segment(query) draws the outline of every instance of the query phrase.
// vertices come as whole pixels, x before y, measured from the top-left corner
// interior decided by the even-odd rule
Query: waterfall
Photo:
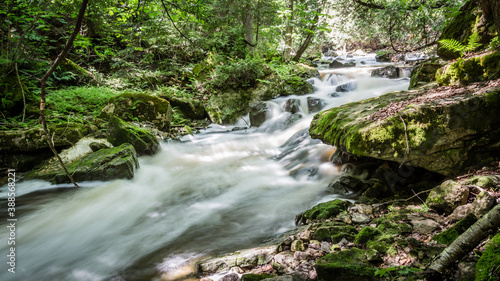
[[[315,113],[309,108],[313,97],[324,109],[359,100],[374,97],[390,91],[408,89],[408,79],[371,78],[370,71],[377,63],[364,57],[354,57],[358,62],[365,61],[362,67],[322,70],[320,77],[309,79],[316,90],[312,95],[283,97],[270,101],[272,113],[261,127],[233,130],[247,125],[248,117],[231,126],[213,125],[193,136],[186,136],[181,140],[162,143],[162,150],[157,155],[140,157],[140,167],[132,180],[116,180],[108,182],[84,182],[79,190],[65,185],[52,185],[43,181],[25,181],[17,184],[18,216],[16,238],[16,256],[18,264],[15,275],[4,269],[0,274],[0,280],[111,280],[145,280],[146,276],[154,276],[157,270],[166,272],[184,265],[186,261],[205,255],[216,254],[262,245],[293,229],[295,215],[319,203],[333,199],[337,196],[327,192],[328,183],[341,175],[338,169],[328,161],[333,148],[310,138],[307,129]],[[6,261],[8,231],[5,218],[0,231],[1,242],[0,248]],[[297,100],[294,114],[284,109],[284,105],[291,99]],[[6,202],[7,190],[6,185],[0,189],[1,202]]]

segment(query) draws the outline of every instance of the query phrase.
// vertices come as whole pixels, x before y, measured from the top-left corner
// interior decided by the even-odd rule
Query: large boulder
[[[2,167],[15,167],[17,171],[25,171],[29,170],[42,161],[49,158],[53,155],[48,146],[42,126],[25,130],[9,130],[0,132],[0,162]],[[76,143],[88,132],[88,128],[82,124],[76,123],[64,123],[66,124],[48,125],[49,132],[54,136],[53,140],[54,146],[58,150],[69,147]]]
[[[356,248],[352,248],[347,250],[338,252],[331,253],[319,259],[315,265],[319,281],[348,281],[353,280],[362,281],[373,280],[375,271],[373,267],[368,261],[364,250]]]
[[[191,119],[195,119],[196,120],[205,118],[207,115],[203,104],[201,101],[194,99],[174,97],[163,97],[169,101],[172,107],[176,107],[187,117]]]
[[[500,121],[497,117],[500,107],[500,88],[492,85],[470,90],[458,90],[454,92],[444,88],[429,90],[392,92],[378,97],[348,104],[319,113],[314,117],[310,129],[310,135],[314,138],[319,138],[325,143],[334,145],[356,156],[365,156],[383,160],[387,160],[422,168],[448,176],[458,174],[470,168],[488,165],[500,155]]]
[[[443,182],[440,186],[433,189],[426,200],[426,204],[432,209],[438,212],[447,214],[451,214],[458,206],[465,205],[469,196],[469,189],[465,186],[457,182],[450,180]]]
[[[260,102],[255,102],[251,104],[250,105],[250,110],[249,115],[250,125],[253,126],[258,127],[264,123],[271,114],[271,105],[267,103],[262,101]]]
[[[170,123],[173,117],[173,113],[170,104],[167,100],[157,97],[142,93],[125,93],[118,96],[111,98],[103,109],[99,117],[103,119],[108,119],[114,116],[118,117],[126,121],[139,121],[141,122],[145,121],[153,123],[159,130],[168,131],[170,126]]]
[[[107,140],[115,146],[118,146],[125,143],[129,143],[133,145],[138,155],[151,155],[156,153],[160,148],[158,139],[151,133],[145,129],[139,128],[128,123],[124,121],[117,117],[113,116],[109,120],[107,128]]]
[[[76,182],[87,181],[103,181],[117,179],[129,179],[133,178],[135,170],[138,166],[138,162],[136,152],[133,146],[129,144],[123,144],[117,147],[101,149],[95,152],[88,153],[82,157],[72,160],[66,164],[68,171]],[[43,179],[57,184],[70,182],[60,165],[57,159],[53,158],[40,166],[26,174],[25,179]]]
[[[469,84],[471,83],[500,78],[500,52],[499,51],[486,55],[482,55],[466,59],[460,59],[453,63],[443,67],[436,72],[436,79],[439,86],[448,85],[454,85]]]
[[[392,78],[390,79],[399,78],[400,73],[400,69],[398,67],[392,66],[388,66],[384,67],[375,69],[371,72],[371,76],[373,77]]]
[[[443,67],[444,65],[438,62],[434,62],[425,62],[414,67],[411,73],[411,77],[410,81],[409,90],[425,84],[436,81],[436,74],[437,70]]]

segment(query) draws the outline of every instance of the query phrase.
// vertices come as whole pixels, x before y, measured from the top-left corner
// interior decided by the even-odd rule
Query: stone
[[[436,73],[436,81],[439,86],[460,85],[500,78],[500,64],[497,63],[500,59],[500,51],[497,52],[465,59],[460,59],[439,69]]]
[[[490,195],[488,191],[481,191],[477,196],[471,205],[471,210],[475,215],[478,218],[480,218],[492,209],[496,202],[496,198],[491,195]]]
[[[300,265],[299,261],[295,260],[294,253],[290,251],[285,251],[279,253],[274,256],[274,263],[278,265],[280,269],[279,272],[281,272],[289,274],[293,272],[294,272],[295,268]]]
[[[305,251],[305,246],[303,241],[298,239],[299,240],[294,240],[291,244],[291,248],[290,248],[292,252],[301,251]]]
[[[327,222],[319,225],[313,235],[313,239],[320,241],[326,241],[334,243],[338,243],[343,240],[353,241],[357,233],[356,229],[352,226],[348,225],[338,222]]]
[[[354,248],[338,252],[333,252],[319,259],[314,266],[316,270],[318,279],[320,281],[345,281],[349,280],[366,281],[374,279],[375,270],[366,259],[365,251],[357,248]]]
[[[290,275],[284,275],[280,276],[276,276],[271,278],[263,279],[263,281],[294,281],[294,278]]]
[[[384,67],[375,69],[371,72],[371,77],[376,77],[389,78],[393,79],[395,78],[399,78],[400,73],[400,69],[398,67],[392,66],[388,66]]]
[[[451,214],[456,207],[466,204],[469,196],[469,189],[466,187],[452,180],[447,180],[437,187],[432,190],[426,200],[426,204],[433,210],[447,214]]]
[[[273,245],[271,246],[266,246],[238,251],[233,253],[228,254],[217,257],[213,257],[197,261],[196,266],[199,274],[206,274],[226,272],[233,267],[239,267],[244,268],[253,267],[269,263],[273,259],[273,255],[276,253],[277,247]]]
[[[137,158],[136,152],[133,146],[129,144],[122,144],[122,145],[89,153],[66,164],[68,171],[76,182],[89,181],[104,181],[118,179],[129,179],[133,178],[135,170],[139,165]],[[62,169],[57,159],[53,158],[25,175],[25,179],[43,179],[57,184],[70,182],[65,173]]]
[[[303,118],[303,114],[301,113],[294,113],[296,114],[292,114],[284,121],[284,125],[286,129],[287,128],[295,124],[295,123]]]
[[[380,230],[376,228],[371,226],[367,226],[362,229],[357,235],[354,241],[355,245],[361,245],[365,244],[369,241],[373,240],[378,236],[382,234]]]
[[[348,92],[356,90],[357,86],[358,85],[354,82],[349,82],[340,85],[336,87],[336,92]]]
[[[202,102],[196,99],[192,99],[175,97],[170,98],[166,97],[172,107],[176,107],[188,118],[198,120],[207,117],[207,114],[205,110],[204,106]]]
[[[272,278],[272,276],[267,274],[245,274],[241,276],[241,281],[259,281],[265,279]]]
[[[495,86],[485,85],[467,92],[449,97],[449,92],[445,91],[430,92],[424,89],[393,92],[373,98],[347,104],[320,112],[314,116],[309,131],[312,138],[320,139],[326,144],[334,145],[339,149],[354,155],[406,164],[407,170],[405,174],[412,175],[417,167],[447,176],[453,176],[465,173],[472,168],[480,168],[491,163],[495,157],[500,156],[500,121],[495,114],[500,111],[500,89]],[[425,101],[432,98],[432,102]]]
[[[348,201],[337,199],[327,202],[321,203],[306,211],[296,216],[295,220],[296,224],[305,224],[309,220],[323,220],[331,217],[336,215],[341,212],[346,210],[352,204]]]
[[[329,67],[332,68],[340,68],[351,67],[355,67],[356,65],[357,64],[353,61],[343,62],[344,61],[334,60],[330,63]]]
[[[272,110],[269,104],[265,102],[255,102],[250,104],[249,117],[251,126],[258,127],[263,124],[272,113]]]
[[[347,196],[348,195],[357,194],[364,191],[365,190],[370,186],[361,180],[355,177],[351,176],[343,176],[339,178],[339,179],[332,183],[328,186],[334,193]]]
[[[431,219],[424,219],[422,220],[412,220],[411,223],[415,232],[422,234],[429,234],[441,227],[440,226],[440,224],[435,221]]]
[[[226,275],[225,275],[220,279],[218,280],[223,281],[239,281],[241,280],[239,275],[236,273],[231,273]]]
[[[370,222],[371,220],[370,216],[369,216],[365,214],[358,213],[355,213],[351,214],[351,219],[353,223],[358,224],[366,224]]]
[[[160,148],[158,139],[154,135],[148,131],[144,129],[133,126],[124,121],[117,117],[112,116],[108,122],[107,131],[107,140],[115,146],[118,146],[125,143],[129,143],[133,145],[138,155],[152,155],[159,151]]]
[[[409,90],[417,87],[423,85],[436,81],[436,71],[441,68],[445,65],[439,62],[429,61],[431,62],[425,62],[414,67],[411,72]]]
[[[117,117],[126,121],[137,121],[141,122],[145,121],[153,123],[160,131],[168,131],[173,117],[173,113],[170,104],[167,100],[157,97],[142,93],[132,94],[134,93],[125,93],[110,99],[105,107],[103,108],[99,117],[103,119],[109,119],[112,117]]]
[[[311,113],[317,112],[323,109],[326,105],[326,103],[321,99],[320,98],[308,97],[307,100],[308,112]]]
[[[375,58],[377,62],[391,62],[391,57],[390,59],[391,53],[392,52],[381,52],[377,54]]]
[[[309,241],[311,238],[311,231],[310,231],[306,229],[307,230],[305,230],[301,232],[297,235],[298,239],[302,240],[303,241]]]
[[[474,214],[470,213],[464,218],[448,229],[434,236],[432,239],[433,240],[441,244],[449,245],[464,232],[477,221],[477,217]]]
[[[287,112],[294,114],[302,111],[301,108],[300,104],[300,100],[296,99],[288,99],[283,105],[283,109]]]
[[[111,147],[107,144],[102,142],[93,142],[89,144],[90,149],[94,152],[98,151],[98,150],[110,148]]]

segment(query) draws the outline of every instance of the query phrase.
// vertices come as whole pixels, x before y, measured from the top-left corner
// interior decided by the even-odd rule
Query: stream
[[[409,78],[391,79],[370,77],[370,70],[382,66],[372,57],[354,57],[358,66],[354,68],[320,70],[320,77],[309,79],[316,89],[312,95],[283,97],[270,101],[272,112],[265,123],[257,128],[242,129],[249,121],[248,115],[232,126],[212,125],[198,134],[183,137],[181,141],[162,142],[162,150],[157,155],[140,157],[140,167],[132,180],[116,180],[108,182],[81,182],[82,188],[76,189],[67,185],[52,185],[43,181],[26,181],[17,183],[16,262],[15,274],[7,271],[7,255],[10,247],[7,242],[9,235],[6,219],[1,220],[0,236],[1,262],[0,280],[66,280],[90,281],[97,280],[158,280],[158,272],[169,272],[195,258],[210,254],[217,254],[264,245],[295,228],[294,219],[296,215],[321,202],[332,200],[338,196],[328,192],[327,185],[341,175],[340,169],[328,162],[332,147],[310,138],[306,131],[314,115],[308,111],[307,97],[323,99],[324,109],[376,96],[395,90],[407,90]],[[289,98],[300,99],[300,119],[290,126],[286,126],[291,114],[283,110],[283,105]],[[7,186],[0,188],[1,207],[6,209]],[[354,86],[347,92],[336,92],[337,86],[351,82]]]

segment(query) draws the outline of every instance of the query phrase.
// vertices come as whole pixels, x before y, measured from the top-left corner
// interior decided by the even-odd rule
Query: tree
[[[495,24],[498,36],[500,36],[500,1],[498,0],[478,0],[479,3],[487,19],[492,20]]]

